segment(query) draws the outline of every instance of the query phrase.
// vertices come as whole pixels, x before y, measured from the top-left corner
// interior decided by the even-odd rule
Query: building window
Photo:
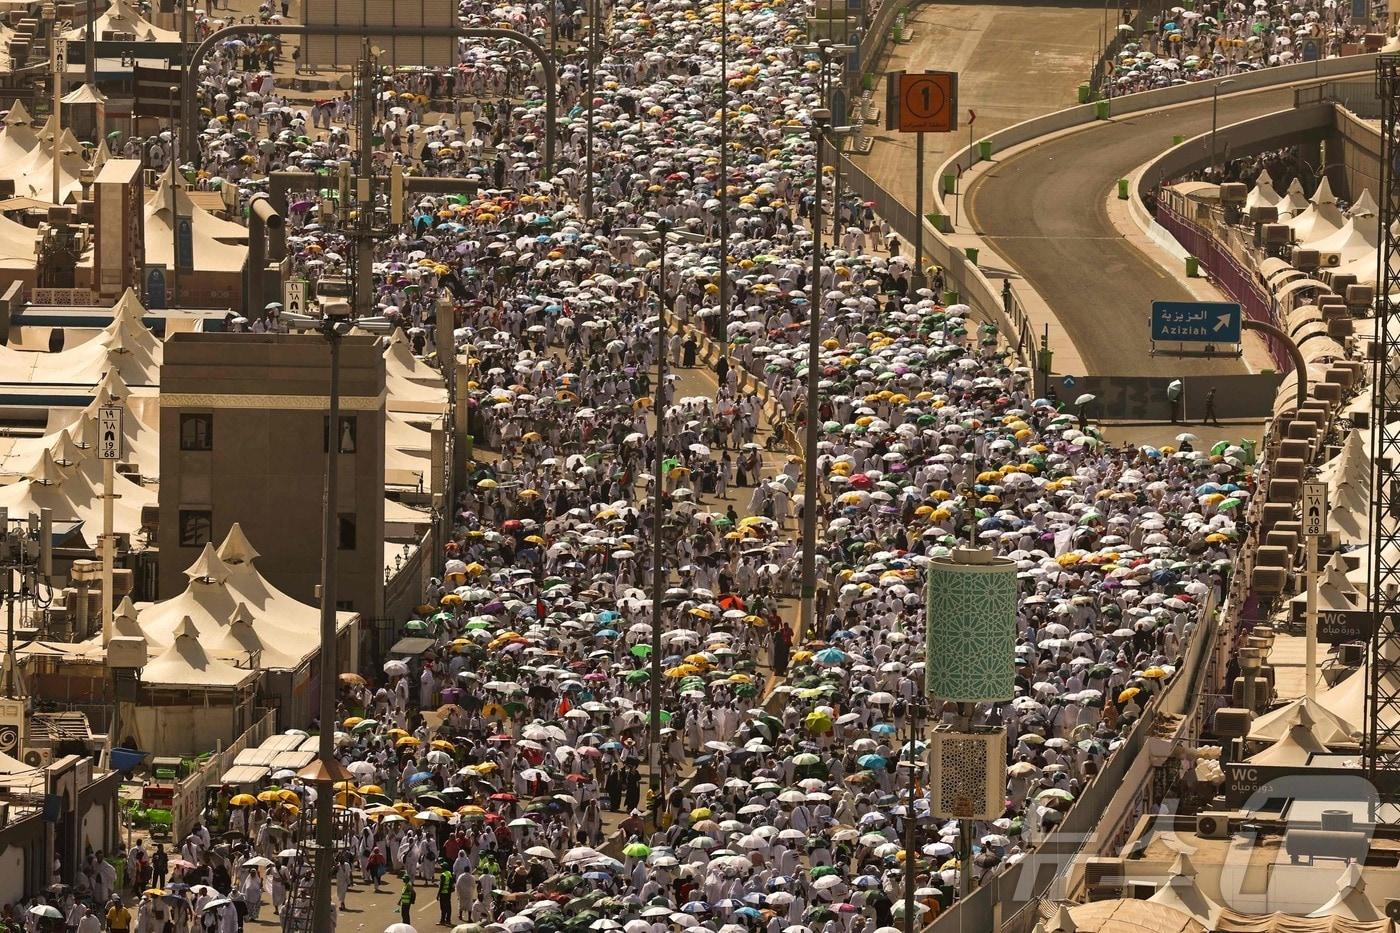
[[[340,426],[338,434],[340,442],[339,452],[343,454],[352,454],[356,452],[357,444],[357,418],[353,415],[343,416],[339,418]],[[329,416],[324,416],[323,421],[323,451],[329,452]]]
[[[212,541],[212,511],[207,509],[180,509],[178,514],[179,534],[179,543],[181,547],[200,547]]]
[[[356,550],[356,515],[352,513],[343,513],[338,516],[338,546],[340,550]]]
[[[185,451],[207,451],[212,450],[213,442],[213,415],[209,413],[197,414],[180,414],[180,450]]]

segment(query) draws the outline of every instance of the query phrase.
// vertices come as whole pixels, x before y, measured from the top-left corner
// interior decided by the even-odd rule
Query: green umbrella
[[[623,854],[629,857],[636,858],[643,858],[650,854],[652,848],[640,842],[634,842],[627,845],[623,848]]]

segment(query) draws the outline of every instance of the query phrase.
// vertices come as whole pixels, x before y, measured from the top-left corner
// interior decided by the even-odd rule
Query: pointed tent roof
[[[218,549],[218,556],[228,565],[235,565],[249,563],[257,559],[260,555],[251,543],[242,529],[240,523],[234,522],[225,537]]]
[[[238,668],[224,661],[211,658],[200,643],[198,631],[190,619],[185,616],[175,628],[173,644],[149,661],[141,671],[140,682],[153,686],[188,687],[202,687],[206,689],[236,688],[247,684],[257,676],[255,670]]]
[[[120,636],[146,638],[137,621],[137,613],[129,595],[124,596],[121,602],[115,609],[113,614],[114,634]]]
[[[1337,883],[1338,893],[1324,905],[1308,915],[1313,918],[1324,917],[1339,917],[1352,920],[1369,921],[1381,920],[1383,916],[1365,893],[1366,886],[1363,873],[1359,865],[1353,861],[1347,865]]]
[[[1318,700],[1306,697],[1301,697],[1263,715],[1253,723],[1248,737],[1250,741],[1265,742],[1276,742],[1284,738],[1293,727],[1300,724],[1305,716],[1312,724],[1311,729],[1313,735],[1324,744],[1340,744],[1348,742],[1360,731],[1360,725],[1348,721],[1324,706]]]
[[[222,585],[227,579],[229,575],[229,568],[218,555],[211,543],[206,542],[198,558],[184,573],[191,582],[208,583]]]
[[[83,453],[76,445],[68,433],[60,431],[54,437],[47,449],[52,455],[56,464],[61,466],[72,465],[82,459]]]
[[[1273,181],[1267,170],[1262,170],[1259,175],[1254,186],[1246,197],[1246,211],[1257,206],[1274,206],[1279,204],[1283,196],[1279,194],[1273,185]]]
[[[66,105],[103,104],[107,102],[108,97],[96,87],[90,84],[84,83],[62,97],[62,103]]]
[[[222,242],[234,241],[247,242],[249,230],[242,225],[220,218],[194,202],[189,195],[183,177],[173,176],[173,165],[161,178],[155,190],[146,199],[146,216],[148,224],[155,217],[167,225],[175,215],[191,217],[196,233],[206,235]]]
[[[1285,223],[1292,228],[1296,242],[1306,243],[1323,238],[1343,228],[1348,222],[1336,205],[1336,199],[1331,191],[1329,182],[1324,175],[1307,208],[1296,214]]]
[[[41,454],[37,463],[26,475],[27,479],[34,483],[45,486],[58,486],[66,479],[66,475],[57,464],[50,450],[44,449]]]
[[[141,17],[134,7],[124,0],[112,0],[105,13],[93,21],[93,29],[99,40],[105,32],[132,33],[139,42],[164,42],[173,43],[181,41],[179,32],[158,27]],[[82,40],[85,35],[86,26],[80,26],[63,33],[64,37],[71,40]]]
[[[1280,221],[1289,216],[1295,216],[1309,207],[1309,201],[1302,187],[1299,179],[1295,177],[1290,183],[1278,205]]]
[[[1251,764],[1266,765],[1304,765],[1312,754],[1325,753],[1327,749],[1312,731],[1312,722],[1305,710],[1299,710],[1299,721],[1290,727],[1286,735],[1269,747],[1247,759]]]
[[[1187,854],[1183,852],[1178,854],[1165,884],[1148,900],[1153,903],[1170,907],[1189,915],[1208,928],[1213,929],[1222,908],[1204,894],[1196,882],[1196,871]]]

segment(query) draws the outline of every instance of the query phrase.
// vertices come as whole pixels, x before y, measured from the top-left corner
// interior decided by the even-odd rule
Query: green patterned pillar
[[[929,564],[926,603],[926,689],[929,696],[941,701],[982,702],[1009,700],[1014,697],[1014,654],[1016,630],[1017,583],[1015,562],[982,551],[957,550],[952,557],[935,559]]]

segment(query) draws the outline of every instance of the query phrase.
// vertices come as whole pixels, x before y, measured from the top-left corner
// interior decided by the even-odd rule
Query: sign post
[[[1305,615],[1306,641],[1306,668],[1305,697],[1311,699],[1315,698],[1317,677],[1318,616],[1317,595],[1317,541],[1326,532],[1328,506],[1327,485],[1322,482],[1307,482],[1303,484],[1302,507],[1302,528],[1305,539],[1306,606]]]
[[[286,279],[283,286],[283,314],[306,314],[308,283],[302,279]]]
[[[104,406],[99,409],[98,424],[98,457],[102,461],[103,476],[102,583],[102,595],[103,645],[109,643],[113,635],[113,589],[115,550],[114,529],[114,464],[124,455],[123,407],[118,404]]]
[[[1242,312],[1239,303],[1223,302],[1202,302],[1154,301],[1151,308],[1150,327],[1154,353],[1158,342],[1193,343],[1213,345],[1222,344],[1239,345],[1242,339]]]
[[[914,274],[915,283],[920,287],[924,285],[923,246],[925,171],[924,132],[954,132],[957,128],[957,106],[958,72],[907,73],[902,71],[887,72],[887,128],[898,132],[916,134],[916,187],[915,208],[916,222]]]

